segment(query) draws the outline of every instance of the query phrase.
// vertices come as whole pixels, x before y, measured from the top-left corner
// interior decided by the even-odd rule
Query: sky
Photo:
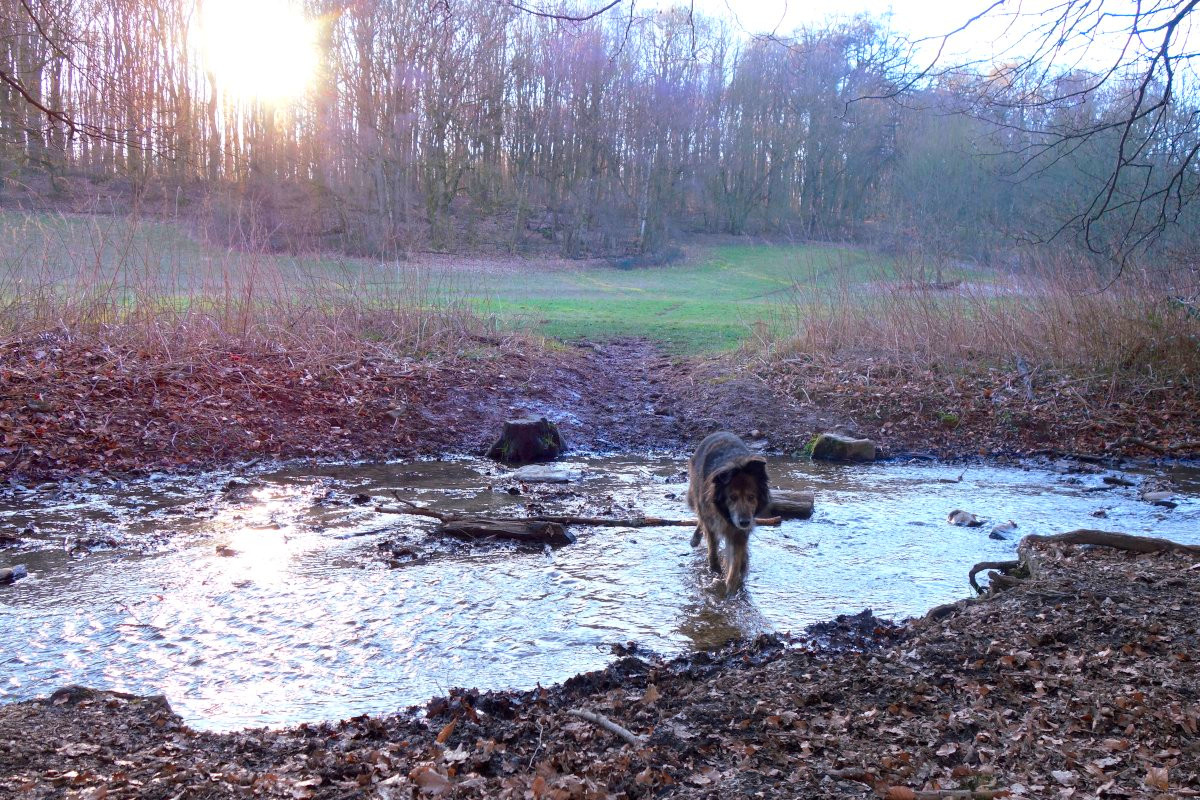
[[[803,25],[819,24],[831,18],[846,18],[862,11],[873,17],[889,16],[892,30],[911,39],[931,38],[916,51],[919,58],[934,57],[944,37],[989,7],[993,0],[798,0],[640,0],[639,4],[667,6],[693,3],[696,11],[709,16],[730,18],[747,34],[770,32],[785,34]],[[1054,18],[1039,13],[1062,5],[1062,0],[1007,0],[1002,7],[975,21],[951,39],[942,54],[944,61],[1008,61],[1028,53],[1038,37],[1028,35],[1033,24]],[[1074,36],[1068,49],[1056,55],[1056,62],[1095,70],[1112,65],[1126,43],[1125,21],[1114,16],[1087,41]],[[1137,0],[1091,0],[1087,7],[1113,13],[1134,9]],[[1178,31],[1187,45],[1200,39],[1200,11]],[[1196,65],[1183,65],[1183,69],[1194,69]]]
[[[806,24],[819,24],[830,18],[851,16],[861,12],[877,18],[890,14],[893,29],[914,38],[931,37],[937,39],[961,26],[989,5],[991,0],[850,0],[846,2],[822,0],[694,0],[694,9],[707,15],[733,18],[740,27],[750,34],[776,31],[782,34]],[[996,53],[1008,45],[995,46],[1010,21],[997,14],[989,18],[975,22],[951,41],[954,47],[977,57]],[[1028,0],[1024,2],[1009,3],[1009,7],[1043,8],[1056,0]]]

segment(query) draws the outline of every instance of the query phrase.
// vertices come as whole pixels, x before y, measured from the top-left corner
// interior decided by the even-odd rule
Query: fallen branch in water
[[[456,520],[443,522],[438,530],[441,534],[474,541],[501,538],[531,545],[548,545],[556,547],[574,543],[576,539],[561,523],[533,520],[509,521],[499,521],[483,518],[465,518]]]
[[[603,716],[590,710],[567,710],[568,715],[583,719],[603,729],[620,737],[635,747],[642,747],[646,744],[643,738]]]
[[[378,513],[407,514],[430,517],[445,523],[458,523],[470,520],[487,520],[498,524],[517,523],[555,523],[561,525],[573,525],[603,527],[629,527],[633,528],[674,526],[687,527],[694,527],[698,524],[696,519],[675,519],[652,517],[614,518],[602,518],[567,515],[556,515],[523,517],[501,516],[481,518],[477,516],[442,512],[415,504],[409,501],[396,497],[403,507],[375,506]],[[782,524],[782,516],[756,519],[756,525],[774,527]]]

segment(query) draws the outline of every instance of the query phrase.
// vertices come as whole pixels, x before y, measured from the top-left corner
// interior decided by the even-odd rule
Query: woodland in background
[[[1127,170],[1115,184],[1116,202],[1089,233],[1089,243],[1125,240],[1147,210],[1121,198],[1167,178],[1170,208],[1158,210],[1142,253],[1192,261],[1200,220],[1189,201],[1200,183],[1196,164],[1184,159],[1195,143],[1196,105],[1185,87],[1139,86],[1140,75],[1096,77],[1076,69],[1033,83],[1029,72],[1000,67],[911,78],[905,42],[878,21],[857,17],[779,37],[747,37],[722,22],[680,11],[603,14],[584,22],[547,18],[492,0],[447,3],[369,0],[337,7],[321,1],[305,4],[321,22],[323,65],[305,102],[278,106],[241,99],[215,81],[195,46],[196,0],[0,0],[0,202],[10,207],[167,213],[181,217],[215,240],[287,250],[331,250],[390,259],[415,250],[626,256],[659,253],[672,238],[698,232],[866,241],[941,259],[1010,256],[1013,243],[1051,237],[1104,188],[1126,128],[1103,124],[1127,115],[1138,91],[1165,95],[1165,118],[1135,122],[1149,139],[1136,157],[1152,168]],[[1076,140],[1061,133],[1086,127],[1099,133]]]

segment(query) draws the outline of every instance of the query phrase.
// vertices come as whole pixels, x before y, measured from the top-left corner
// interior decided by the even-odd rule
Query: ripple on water
[[[947,512],[960,507],[995,521],[1016,520],[1017,536],[1097,526],[1093,511],[1105,510],[1105,528],[1198,542],[1200,470],[1174,467],[1167,475],[1185,494],[1178,509],[1168,512],[1137,501],[1134,488],[1087,492],[1101,477],[1086,474],[1078,485],[1047,469],[972,467],[958,483],[962,467],[886,465],[837,467],[773,460],[773,483],[783,488],[814,488],[818,498],[815,518],[757,530],[751,549],[750,593],[724,601],[710,597],[704,554],[689,547],[690,529],[581,529],[578,544],[552,552],[507,549],[470,552],[459,549],[389,570],[379,559],[379,540],[404,535],[418,541],[432,528],[428,520],[378,515],[368,507],[337,501],[359,492],[387,497],[392,488],[450,510],[515,514],[530,497],[508,495],[506,472],[487,462],[466,460],[266,472],[240,498],[221,492],[229,474],[35,492],[0,507],[0,527],[34,523],[39,540],[16,555],[32,576],[0,591],[0,698],[41,696],[68,682],[166,696],[194,726],[215,729],[284,724],[395,710],[458,686],[493,688],[545,685],[609,662],[612,644],[632,641],[664,654],[717,646],[731,638],[771,630],[800,630],[809,623],[870,606],[879,616],[903,618],[966,595],[966,571],[977,561],[1011,558],[1016,542],[988,539],[989,526],[971,529],[946,525]],[[603,505],[663,516],[684,516],[683,459],[627,457],[578,461],[585,477],[545,507],[574,511],[583,496],[604,498]],[[113,536],[148,545],[71,557],[64,543],[96,532],[98,526]]]

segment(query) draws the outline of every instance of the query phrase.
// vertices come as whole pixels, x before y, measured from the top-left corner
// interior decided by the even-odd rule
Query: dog
[[[691,540],[692,547],[698,546],[702,535],[707,543],[709,566],[714,573],[721,573],[718,551],[720,538],[726,542],[727,566],[723,583],[725,594],[733,594],[743,586],[748,568],[748,542],[757,516],[765,511],[771,502],[765,458],[752,452],[740,438],[729,432],[718,432],[710,435],[703,440],[689,462],[688,506],[697,512],[699,522]]]

